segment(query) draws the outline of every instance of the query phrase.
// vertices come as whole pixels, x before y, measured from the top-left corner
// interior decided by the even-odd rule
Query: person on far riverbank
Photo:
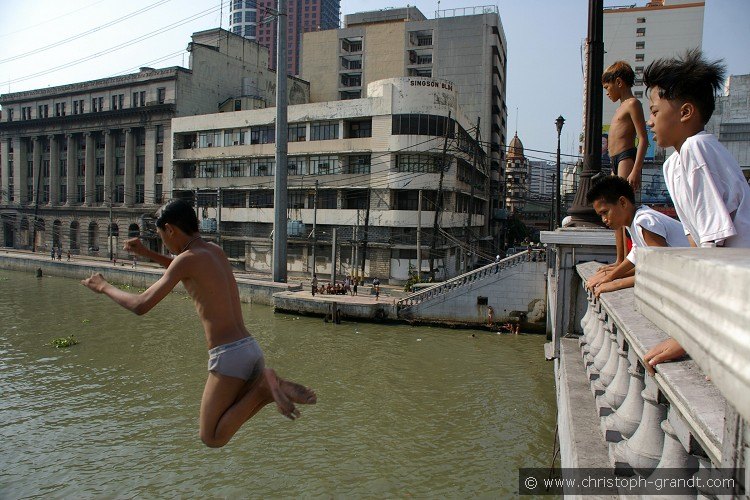
[[[215,244],[202,240],[199,233],[198,220],[192,206],[183,200],[172,200],[162,208],[156,221],[157,233],[174,257],[157,253],[145,247],[139,238],[128,239],[124,249],[133,254],[149,258],[167,268],[164,275],[142,294],[131,294],[110,285],[99,272],[81,282],[94,292],[104,294],[121,306],[139,315],[147,313],[181,282],[193,300],[204,329],[209,352],[208,375],[200,407],[200,438],[208,447],[223,447],[243,424],[268,404],[275,402],[281,414],[293,420],[301,416],[294,404],[316,404],[316,394],[307,387],[279,378],[274,370],[266,367],[263,354],[257,342],[250,335],[244,324],[237,285],[229,261],[221,248]]]

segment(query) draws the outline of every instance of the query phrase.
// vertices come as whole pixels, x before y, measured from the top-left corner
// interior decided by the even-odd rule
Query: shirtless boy
[[[606,69],[602,76],[602,83],[607,95],[612,102],[621,102],[612,119],[608,134],[608,150],[611,162],[612,173],[626,179],[637,193],[640,186],[643,163],[648,146],[645,120],[642,106],[640,102],[633,94],[631,90],[635,79],[635,74],[629,64],[623,61],[617,61]],[[617,259],[614,265],[619,265],[625,258],[625,229],[615,230],[617,249]],[[636,136],[638,140],[638,147],[634,146]]]
[[[109,284],[101,274],[95,274],[81,283],[95,292],[105,294],[118,304],[139,315],[145,314],[163,299],[181,281],[192,298],[203,326],[209,351],[208,376],[202,398],[200,412],[200,438],[209,447],[223,447],[243,424],[267,404],[274,402],[283,416],[294,419],[301,415],[293,404],[316,404],[316,396],[313,391],[298,384],[281,379],[272,369],[265,367],[263,353],[244,325],[237,285],[229,262],[221,248],[200,238],[196,214],[188,203],[182,200],[173,200],[164,206],[156,222],[157,232],[168,250],[177,256],[172,257],[154,252],[144,246],[138,237],[130,239],[125,243],[125,251],[149,258],[165,267],[166,271],[158,281],[141,294],[127,293]]]

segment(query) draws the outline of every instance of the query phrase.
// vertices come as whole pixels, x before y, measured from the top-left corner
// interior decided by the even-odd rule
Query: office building
[[[473,122],[460,110],[458,91],[450,81],[423,77],[401,77],[369,83],[364,98],[288,106],[288,271],[300,275],[331,275],[335,267],[337,276],[357,274],[395,282],[405,281],[417,268],[417,241],[422,252],[422,271],[429,272],[431,258],[437,278],[451,278],[471,264],[464,259],[470,248],[478,247],[485,221],[489,184],[488,158],[469,132]],[[275,108],[269,108],[174,118],[173,123],[173,196],[196,201],[203,230],[214,233],[236,267],[255,272],[269,272],[272,264],[273,195],[275,164]],[[335,231],[336,259],[331,259]]]
[[[242,109],[243,98],[274,102],[275,73],[265,66],[268,49],[224,30],[214,29],[193,34],[189,47],[190,67],[142,68],[139,73],[7,94],[0,96],[3,113],[0,123],[0,216],[2,220],[2,244],[9,247],[42,249],[61,247],[75,254],[105,255],[127,236],[145,236],[156,249],[156,241],[148,226],[154,212],[173,189],[170,163],[172,158],[171,119],[176,117],[216,112],[221,102],[233,109]],[[309,95],[309,87],[299,79],[289,78],[289,94],[304,102]],[[252,97],[243,97],[246,86],[254,88]]]
[[[492,214],[497,214],[503,206],[501,181],[504,177],[503,153],[506,140],[507,109],[505,103],[507,47],[504,33],[496,5],[438,11],[436,19],[428,19],[415,7],[409,7],[357,13],[345,16],[345,28],[303,34],[303,57],[300,76],[311,83],[311,101],[318,102],[361,98],[369,83],[385,78],[406,77],[422,77],[444,79],[452,82],[458,92],[458,106],[470,120],[472,132],[486,148],[491,166],[491,199],[489,209]],[[487,230],[496,235],[496,228],[492,228],[488,218]]]

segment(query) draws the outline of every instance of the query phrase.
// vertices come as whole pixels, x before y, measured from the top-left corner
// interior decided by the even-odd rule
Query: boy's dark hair
[[[689,101],[697,107],[704,124],[708,122],[715,108],[714,94],[720,89],[725,77],[726,68],[721,59],[710,62],[704,59],[701,50],[696,48],[689,50],[682,57],[658,59],[649,64],[644,73],[644,83],[648,90],[658,88],[658,93],[661,98],[669,100]]]
[[[587,193],[586,198],[588,204],[593,204],[595,201],[603,199],[606,203],[613,204],[617,203],[620,197],[624,197],[633,204],[636,203],[634,190],[626,179],[614,175],[610,175],[602,178],[593,185]]]
[[[602,76],[602,84],[613,82],[618,78],[622,79],[624,83],[630,87],[634,86],[635,74],[631,66],[626,61],[616,61],[605,70]]]
[[[156,221],[156,227],[163,229],[167,223],[171,224],[177,227],[187,234],[193,234],[199,231],[199,225],[197,216],[191,204],[182,199],[173,199],[163,206]]]

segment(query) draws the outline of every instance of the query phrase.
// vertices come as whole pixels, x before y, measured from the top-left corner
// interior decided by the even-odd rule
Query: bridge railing
[[[522,262],[529,261],[542,262],[546,261],[546,250],[542,249],[535,249],[518,253],[469,272],[440,283],[435,284],[435,286],[421,290],[397,301],[397,309],[401,309],[414,306],[457,288],[483,279],[488,276],[498,273],[503,269],[517,265]]]
[[[657,365],[655,373],[651,376],[643,358],[647,351],[670,336],[636,310],[636,294],[632,288],[603,294],[598,299],[588,290],[585,316],[578,318],[584,334],[579,340],[582,358],[581,370],[588,379],[598,414],[601,433],[609,448],[609,458],[616,474],[648,476],[659,473],[657,469],[678,469],[686,478],[716,476],[722,464],[722,443],[727,402],[713,382],[709,381],[696,363],[691,359]],[[601,264],[590,262],[575,266],[583,284]]]

